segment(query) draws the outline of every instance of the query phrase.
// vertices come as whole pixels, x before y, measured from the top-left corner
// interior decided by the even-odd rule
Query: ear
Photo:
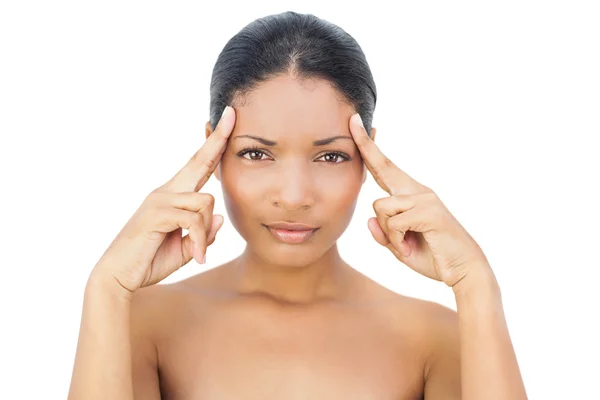
[[[212,128],[210,121],[207,121],[205,127],[205,136],[207,140],[210,135],[211,135],[213,131]],[[213,173],[217,180],[221,181],[220,172],[220,161]]]
[[[364,184],[365,180],[366,182],[367,174],[367,169],[364,165],[363,168],[363,176],[362,183]],[[373,141],[375,140],[376,132],[376,128],[374,127],[372,127],[370,136]]]

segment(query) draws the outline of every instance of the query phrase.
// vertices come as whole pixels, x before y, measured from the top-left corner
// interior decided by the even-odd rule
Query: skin
[[[236,99],[214,133],[207,122],[205,144],[173,179],[151,193],[115,239],[95,267],[86,286],[81,329],[69,398],[216,399],[324,398],[331,399],[526,399],[525,392],[503,313],[499,287],[484,253],[431,189],[415,181],[386,157],[369,137],[355,111],[325,80],[298,80],[284,74],[262,83],[248,97]],[[357,271],[341,258],[335,244],[352,217],[359,191],[366,178],[365,166],[388,196],[374,202],[375,217],[367,222],[374,239],[393,253],[405,266],[451,287],[456,297],[458,313],[438,304],[395,294]],[[191,259],[202,260],[207,246],[213,243],[224,217],[212,214],[214,197],[198,192],[213,171],[222,184],[228,216],[248,244],[242,254],[227,263],[174,284],[155,285]],[[293,245],[278,243],[263,225],[277,221],[305,222],[320,229],[304,244]],[[269,146],[245,136],[258,136],[278,144]],[[314,143],[333,136],[341,136],[319,147]],[[182,239],[181,228],[190,230]]]
[[[197,398],[216,399],[238,398],[423,399],[429,361],[436,357],[435,349],[447,345],[451,350],[445,356],[452,370],[444,380],[446,399],[459,398],[460,380],[457,321],[454,311],[433,303],[406,297],[390,291],[357,271],[341,258],[336,242],[351,221],[359,193],[367,173],[348,127],[349,118],[356,112],[352,106],[344,102],[330,85],[321,80],[298,81],[288,75],[268,80],[235,106],[236,124],[214,175],[221,183],[229,219],[247,243],[244,252],[232,261],[174,284],[150,286],[137,291],[132,304],[132,347],[136,398],[158,398],[156,394],[160,390],[163,399]],[[288,245],[277,242],[262,224],[277,221],[303,222],[321,228],[308,242],[299,245]],[[314,146],[313,141],[339,135],[344,137],[324,146]],[[278,143],[271,147],[241,135],[259,136]],[[251,146],[261,148],[259,153],[239,154]],[[351,160],[326,153],[333,151],[345,153]],[[211,125],[206,123],[207,138],[212,132]]]
[[[340,256],[336,242],[350,222],[362,184],[367,175],[348,129],[348,120],[355,111],[349,104],[340,102],[334,90],[325,81],[298,81],[286,76],[270,80],[244,99],[244,105],[236,108],[236,124],[215,175],[221,181],[226,208],[232,224],[247,243],[246,249],[232,266],[237,273],[232,289],[239,293],[263,293],[284,302],[309,302],[341,295],[347,267]],[[263,225],[277,221],[303,222],[320,228],[309,242],[301,245],[278,244]],[[322,146],[314,146],[313,141],[334,136],[343,136],[330,144]],[[278,143],[274,146],[267,146],[244,135],[262,137]],[[254,146],[262,149],[239,157],[239,153]],[[349,161],[331,152],[340,152],[350,157]],[[211,133],[210,124],[206,125],[207,138]]]

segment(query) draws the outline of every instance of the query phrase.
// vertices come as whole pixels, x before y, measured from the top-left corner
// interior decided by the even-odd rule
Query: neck
[[[316,302],[320,300],[330,300],[340,298],[347,284],[349,267],[340,257],[336,243],[322,257],[304,266],[291,266],[283,263],[277,264],[267,261],[248,246],[240,256],[231,262],[234,272],[234,285],[238,293],[248,295],[263,295],[284,303],[304,304]]]

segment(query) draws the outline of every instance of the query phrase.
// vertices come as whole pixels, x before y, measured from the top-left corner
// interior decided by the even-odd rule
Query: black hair
[[[219,55],[213,69],[210,87],[210,121],[214,131],[225,105],[235,106],[234,101],[239,101],[262,81],[286,73],[298,79],[319,78],[326,80],[342,95],[342,99],[352,105],[360,115],[369,135],[376,102],[376,89],[373,77],[362,49],[353,37],[336,25],[311,14],[304,14],[289,11],[257,19],[246,26],[228,41]]]

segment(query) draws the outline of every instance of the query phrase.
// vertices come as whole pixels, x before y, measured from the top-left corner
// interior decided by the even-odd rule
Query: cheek
[[[330,173],[331,178],[326,181],[322,181],[318,187],[322,214],[327,219],[329,226],[328,230],[331,240],[337,240],[347,228],[351,221],[356,207],[359,194],[362,187],[362,171],[358,168],[337,173]]]
[[[332,208],[338,213],[353,205],[357,200],[362,184],[362,178],[361,171],[357,169],[347,170],[337,173],[334,171],[321,177],[322,181],[318,186],[321,198],[328,208]]]
[[[233,163],[224,163],[223,167],[221,171],[222,175],[222,185],[225,196],[229,197],[233,201],[243,207],[247,203],[255,203],[256,200],[264,198],[264,194],[267,189],[266,185],[270,180],[265,178],[267,174],[259,169],[245,168],[232,162]]]
[[[362,187],[362,164],[354,161],[345,165],[335,166],[324,166],[318,175],[315,189],[318,193],[319,203],[323,215],[336,225],[338,229],[345,227],[352,218],[360,191]]]
[[[266,180],[257,178],[257,173],[251,169],[241,167],[237,165],[228,157],[224,157],[222,162],[221,171],[221,185],[223,193],[223,197],[228,216],[232,224],[241,235],[246,238],[246,229],[244,224],[249,222],[245,220],[250,216],[260,215],[255,208],[261,204],[266,188],[262,186]]]

